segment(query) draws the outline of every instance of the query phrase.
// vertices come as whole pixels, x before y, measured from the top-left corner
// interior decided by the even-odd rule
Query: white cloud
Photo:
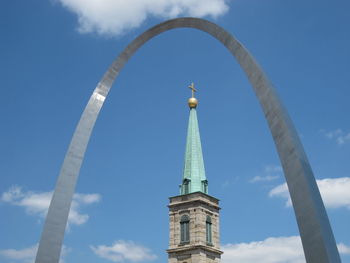
[[[264,167],[263,175],[256,176],[249,180],[250,183],[253,183],[265,181],[270,181],[278,179],[283,170],[281,166],[273,165],[268,165]]]
[[[305,259],[302,247],[300,236],[291,236],[289,237],[270,237],[262,241],[254,241],[249,243],[227,244],[222,247],[224,253],[222,257],[222,263],[230,263],[234,262],[247,263],[257,263],[255,262],[264,263],[305,263]],[[343,254],[350,254],[350,247],[342,243],[338,244],[339,252]]]
[[[338,249],[340,254],[350,254],[350,246],[348,246],[342,243],[339,243],[338,245]]]
[[[25,208],[26,212],[31,215],[38,215],[41,217],[45,217],[47,213],[50,202],[52,196],[52,192],[34,192],[30,191],[26,192],[22,191],[22,188],[18,186],[12,186],[8,191],[3,193],[0,200],[7,203]],[[80,194],[78,193],[74,195],[70,211],[68,220],[68,224],[72,224],[79,225],[83,224],[88,221],[89,216],[80,212],[81,206],[99,202],[101,198],[99,194]]]
[[[6,258],[20,262],[34,262],[34,260],[38,246],[39,245],[34,245],[34,246],[18,250],[16,249],[8,249],[0,250],[0,255],[1,255]]]
[[[255,262],[264,263],[305,263],[305,259],[303,253],[300,237],[298,236],[293,236],[291,237],[271,237],[266,239],[262,241],[256,241],[248,243],[230,244],[225,245],[221,248],[224,252],[222,258],[222,262],[225,263],[237,262],[244,263],[251,263]]]
[[[158,257],[150,251],[151,250],[143,246],[136,244],[131,241],[126,241],[120,240],[113,243],[112,246],[100,245],[96,247],[94,246],[89,246],[95,254],[100,257],[115,262],[137,262],[150,261],[154,260]]]
[[[0,255],[5,258],[6,258],[12,261],[10,262],[27,263],[34,263],[38,247],[38,244],[35,245],[27,248],[21,249],[8,249],[0,250]],[[70,250],[63,246],[62,252],[61,255],[60,263],[64,263],[63,259],[65,256]]]
[[[348,133],[344,132],[342,129],[338,129],[331,131],[328,132],[322,129],[321,131],[327,138],[332,139],[336,141],[338,145],[342,145],[348,142],[350,142],[350,132]]]
[[[330,178],[319,180],[317,182],[324,203],[327,208],[336,208],[345,207],[350,209],[350,177],[344,177],[340,178],[336,178],[332,179]],[[281,197],[286,199],[286,206],[291,206],[291,201],[288,189],[286,183],[279,185],[272,189],[269,193],[269,197]]]
[[[89,33],[93,32],[102,35],[107,35],[109,36],[122,34],[129,30],[139,27],[148,17],[167,18],[174,18],[180,16],[188,16],[201,17],[210,16],[214,18],[227,12],[229,8],[227,4],[227,0],[127,0],[129,1],[121,0],[58,0],[63,6],[78,16],[78,30],[82,33]]]

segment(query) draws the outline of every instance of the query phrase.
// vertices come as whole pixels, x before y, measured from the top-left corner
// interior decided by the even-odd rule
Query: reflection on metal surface
[[[303,245],[305,256],[308,263],[336,263],[341,262],[328,218],[314,176],[295,129],[273,86],[260,67],[242,44],[222,28],[211,22],[196,18],[178,18],[156,25],[139,36],[131,42],[113,63],[98,84],[83,113],[74,134],[65,157],[47,215],[36,258],[36,263],[58,263],[69,211],[75,187],[88,142],[94,125],[104,101],[115,79],[129,58],[147,41],[160,33],[176,28],[194,28],[206,32],[221,42],[231,53],[235,57],[247,76],[261,105],[270,129],[282,164],[289,189]]]
[[[96,92],[94,92],[93,95],[95,98],[103,103],[106,97]]]

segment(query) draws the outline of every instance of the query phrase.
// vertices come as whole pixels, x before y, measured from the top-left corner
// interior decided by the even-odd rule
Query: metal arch
[[[221,42],[231,53],[235,57],[246,74],[262,107],[270,129],[281,161],[291,197],[301,237],[307,263],[336,263],[341,262],[332,231],[313,173],[296,131],[272,84],[250,54],[240,42],[222,28],[215,24],[206,20],[195,18],[179,18],[164,22],[153,27],[146,31],[129,44],[110,67],[96,87],[82,115],[74,134],[65,157],[47,215],[35,262],[40,263],[58,263],[71,203],[80,169],[93,127],[107,95],[115,79],[126,62],[144,43],[160,33],[177,28],[194,28],[206,32]]]

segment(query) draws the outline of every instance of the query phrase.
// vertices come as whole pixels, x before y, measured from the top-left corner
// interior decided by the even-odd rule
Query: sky
[[[0,106],[1,127],[0,132],[0,263],[33,263],[44,220],[64,156],[80,116],[96,85],[112,62],[128,43],[148,28],[169,18],[188,16],[205,18],[223,27],[243,43],[263,68],[275,86],[298,131],[318,183],[333,230],[343,263],[350,263],[350,102],[350,50],[350,2],[345,0],[171,0],[99,0],[13,0],[0,2],[0,72],[2,99]],[[193,81],[197,87],[198,115],[209,193],[221,200],[221,233],[222,263],[305,263],[297,226],[277,153],[260,106],[246,77],[234,59],[220,43],[207,34],[191,29],[176,29],[157,36],[142,47],[125,66],[110,92],[94,128],[81,170],[68,221],[61,261],[65,263],[149,262],[158,263],[167,261],[168,232],[168,197],[178,195],[182,175],[189,111],[186,100],[191,96],[188,86]]]

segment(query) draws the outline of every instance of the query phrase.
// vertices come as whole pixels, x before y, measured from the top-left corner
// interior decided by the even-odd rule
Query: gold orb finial
[[[198,104],[198,100],[196,98],[192,97],[193,98],[189,98],[188,103],[189,107],[192,108],[196,108]]]
[[[198,100],[194,97],[194,92],[198,91],[194,88],[194,84],[193,81],[189,87],[192,91],[192,97],[188,100],[188,104],[190,108],[196,108],[198,104]]]

